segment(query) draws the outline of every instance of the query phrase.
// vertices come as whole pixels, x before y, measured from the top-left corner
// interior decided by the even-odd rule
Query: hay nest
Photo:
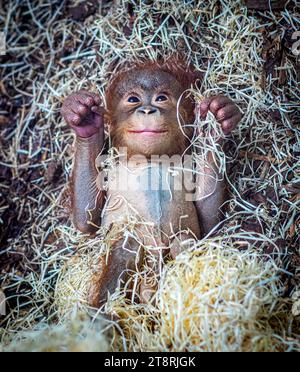
[[[54,325],[50,326],[46,324],[40,324],[38,329],[33,331],[20,333],[17,339],[12,342],[7,346],[3,346],[2,351],[7,352],[85,352],[105,352],[109,351],[109,345],[108,336],[104,334],[107,327],[104,321],[97,320],[92,322],[91,319],[82,314],[77,313],[75,317],[71,318],[67,321],[59,325]]]
[[[281,281],[282,271],[273,259],[255,250],[241,251],[228,242],[225,246],[219,239],[199,243],[179,255],[176,260],[168,263],[164,269],[154,304],[137,304],[128,300],[124,293],[118,291],[110,298],[103,311],[112,315],[123,332],[115,334],[114,350],[126,344],[129,351],[178,351],[243,352],[300,351],[297,338],[287,336],[287,329],[298,329],[300,320],[295,320],[291,312],[292,299],[282,298],[285,289]],[[57,288],[56,296],[60,314],[70,314],[70,303],[65,289],[70,287],[70,283],[79,283],[85,272],[87,256],[93,257],[96,252],[86,252],[81,261],[77,259],[77,265],[70,265],[70,272],[62,278]],[[86,298],[85,285],[81,289],[82,299]],[[71,299],[77,298],[71,293]]]
[[[157,307],[148,307],[126,302],[121,292],[112,297],[105,308],[119,317],[114,322],[112,342],[107,342],[111,350],[299,350],[299,312],[300,260],[299,249],[300,207],[299,165],[300,160],[299,105],[299,62],[292,50],[294,32],[300,29],[296,0],[291,0],[283,11],[250,12],[237,0],[139,2],[134,1],[74,2],[53,2],[46,4],[40,0],[34,0],[21,5],[15,0],[7,0],[0,11],[0,28],[7,36],[7,56],[0,56],[0,195],[0,283],[7,300],[7,314],[0,317],[0,340],[3,345],[13,342],[12,347],[30,350],[36,348],[25,341],[17,342],[23,331],[39,330],[40,325],[54,326],[53,333],[60,322],[65,322],[66,334],[73,334],[66,319],[77,308],[84,309],[86,305],[84,298],[92,260],[89,254],[102,254],[103,240],[101,233],[91,240],[72,229],[69,219],[66,185],[71,170],[73,133],[66,126],[59,113],[62,101],[69,93],[82,88],[98,91],[102,97],[108,80],[123,63],[145,58],[155,60],[175,52],[183,54],[204,75],[201,87],[190,92],[198,99],[209,94],[222,93],[234,99],[244,111],[243,121],[230,138],[225,154],[209,138],[207,142],[195,138],[192,145],[204,153],[212,146],[219,159],[220,166],[229,184],[230,197],[225,224],[219,232],[222,240],[209,236],[166,267],[161,287],[157,295]],[[60,282],[67,289],[65,309],[55,292]],[[182,277],[191,282],[191,291],[186,290]],[[70,276],[66,267],[73,268],[79,275]],[[194,126],[207,125],[196,120]],[[225,169],[225,159],[230,166]]]

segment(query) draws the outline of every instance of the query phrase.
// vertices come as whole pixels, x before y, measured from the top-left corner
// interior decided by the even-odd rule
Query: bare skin
[[[208,154],[208,159],[206,159],[210,167],[205,166],[201,169],[198,169],[197,185],[198,189],[197,201],[195,203],[197,209],[199,220],[202,226],[202,230],[205,235],[209,233],[221,220],[221,208],[226,199],[226,184],[219,173],[218,168],[213,159],[213,154]],[[200,105],[200,110],[201,118],[205,119],[209,111],[212,112],[220,124],[224,133],[228,135],[235,129],[242,117],[240,110],[234,102],[226,96],[218,95],[205,99]]]
[[[63,117],[76,133],[76,149],[73,176],[73,223],[83,233],[94,234],[100,224],[108,226],[124,221],[128,215],[128,206],[135,212],[140,220],[152,223],[151,227],[146,229],[144,225],[136,227],[140,233],[138,242],[133,239],[129,242],[121,236],[112,248],[107,260],[100,264],[101,269],[93,281],[90,293],[90,304],[98,307],[106,301],[108,290],[111,294],[117,286],[134,271],[139,270],[146,264],[150,273],[140,284],[140,301],[150,301],[157,286],[152,279],[159,274],[164,256],[170,252],[173,259],[181,250],[181,242],[207,234],[220,220],[220,208],[225,200],[225,181],[216,181],[209,176],[218,169],[209,155],[210,166],[201,168],[202,176],[198,177],[199,189],[198,196],[200,200],[194,203],[185,199],[186,190],[183,186],[180,191],[175,187],[167,167],[146,161],[153,155],[182,155],[188,145],[188,130],[184,136],[177,123],[177,102],[183,91],[181,84],[171,74],[158,70],[141,69],[132,72],[119,82],[109,106],[114,108],[111,114],[111,133],[113,145],[117,148],[127,148],[127,157],[143,155],[146,162],[134,162],[130,171],[125,171],[121,161],[111,179],[118,176],[126,180],[126,188],[122,190],[114,187],[110,183],[106,195],[100,184],[100,190],[96,188],[97,172],[95,165],[96,156],[102,151],[104,138],[103,129],[104,120],[100,97],[86,91],[80,91],[67,98],[62,109]],[[219,122],[225,134],[231,133],[241,119],[241,114],[237,106],[229,99],[223,96],[214,96],[202,101],[200,108],[203,119],[210,110]],[[144,187],[143,181],[147,175],[154,181],[167,179],[171,189],[167,191],[160,186],[152,190]],[[181,115],[187,118],[191,115],[184,103],[180,110]],[[107,201],[104,209],[105,197]]]
[[[74,130],[76,134],[74,170],[72,177],[72,198],[73,222],[77,229],[86,234],[92,234],[96,232],[97,228],[100,224],[100,217],[104,202],[105,195],[102,191],[97,189],[96,182],[98,173],[95,164],[95,159],[101,151],[104,144],[104,129],[103,110],[99,106],[101,102],[99,97],[91,93],[84,91],[80,91],[77,93],[73,94],[66,99],[62,108],[62,114],[66,121]]]

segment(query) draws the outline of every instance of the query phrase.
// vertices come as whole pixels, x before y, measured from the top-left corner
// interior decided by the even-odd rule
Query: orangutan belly
[[[106,225],[127,223],[130,221],[137,223],[142,234],[147,234],[150,230],[156,236],[160,237],[164,241],[180,231],[187,231],[199,237],[200,231],[196,209],[193,202],[187,200],[189,193],[185,185],[182,170],[172,170],[170,166],[159,163],[145,163],[131,167],[120,165],[109,174],[107,201],[104,211],[103,218],[103,224]]]

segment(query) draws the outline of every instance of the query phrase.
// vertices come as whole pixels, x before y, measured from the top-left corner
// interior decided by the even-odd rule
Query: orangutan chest
[[[176,232],[181,228],[186,227],[191,224],[195,224],[196,214],[195,208],[192,202],[187,201],[188,191],[184,184],[184,175],[179,171],[175,171],[167,165],[161,164],[146,164],[130,168],[120,165],[109,175],[108,188],[108,200],[104,219],[106,223],[111,223],[126,219],[130,219],[134,216],[141,221],[153,223],[154,228],[170,235],[172,231]]]

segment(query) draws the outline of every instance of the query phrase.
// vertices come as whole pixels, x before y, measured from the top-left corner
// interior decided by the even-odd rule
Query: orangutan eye
[[[139,103],[140,101],[141,100],[137,97],[135,96],[131,96],[128,98],[128,102],[131,103]]]
[[[159,95],[156,99],[156,102],[162,102],[167,100],[168,99],[167,96],[163,95]]]

